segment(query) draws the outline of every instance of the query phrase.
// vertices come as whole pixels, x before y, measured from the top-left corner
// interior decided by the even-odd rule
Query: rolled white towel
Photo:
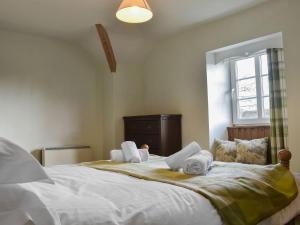
[[[209,151],[205,150],[201,150],[199,153],[192,156],[188,158],[184,161],[183,167],[183,171],[185,174],[192,175],[206,175],[213,161],[213,156]]]
[[[140,163],[141,162],[141,158],[139,152],[135,143],[131,141],[125,141],[127,142],[123,142],[121,145],[124,156],[126,162],[136,163]]]
[[[141,159],[142,162],[148,161],[149,157],[149,150],[147,149],[138,149]]]
[[[125,158],[122,150],[111,150],[110,154],[110,158],[112,161],[119,162],[125,162]],[[149,157],[149,153],[148,149],[138,149],[140,157],[141,157],[141,161],[143,162],[148,161]]]
[[[212,166],[213,159],[213,155],[210,151],[206,150],[204,150],[204,149],[200,151],[200,154],[203,155],[207,156],[208,160],[208,166],[210,169],[211,164]]]
[[[201,149],[200,145],[196,142],[191,142],[191,143],[178,152],[166,158],[165,160],[169,167],[173,170],[178,170],[183,167],[183,164],[184,160],[200,152],[201,150]]]
[[[123,154],[122,150],[111,150],[110,153],[110,159],[115,162],[125,162],[124,154]]]

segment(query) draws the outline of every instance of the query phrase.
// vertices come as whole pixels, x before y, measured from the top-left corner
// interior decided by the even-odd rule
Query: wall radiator
[[[71,146],[51,147],[44,147],[42,150],[42,165],[45,166],[59,165],[68,164],[77,164],[83,162],[92,161],[93,159],[93,152],[90,146],[82,145],[69,145]]]

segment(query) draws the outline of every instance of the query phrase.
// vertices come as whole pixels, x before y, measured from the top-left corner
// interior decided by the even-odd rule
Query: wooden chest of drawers
[[[148,116],[137,116],[123,117],[124,121],[125,141],[135,141],[139,148],[142,144],[148,144],[150,148],[150,153],[163,156],[168,156],[178,151],[182,148],[181,125],[181,115],[150,115]]]

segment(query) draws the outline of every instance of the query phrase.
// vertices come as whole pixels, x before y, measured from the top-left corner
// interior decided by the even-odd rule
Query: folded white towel
[[[136,163],[140,163],[141,162],[141,158],[139,152],[135,143],[131,141],[125,141],[127,142],[123,142],[121,145],[124,156],[126,162]]]
[[[200,145],[196,142],[191,142],[191,143],[178,152],[172,155],[165,159],[165,160],[169,167],[173,170],[178,170],[183,167],[183,164],[184,160],[200,152],[201,150],[201,149]]]
[[[112,161],[119,162],[125,162],[125,158],[122,150],[111,150],[110,154],[110,158]],[[148,161],[149,157],[149,153],[148,149],[138,149],[141,159],[142,162]]]
[[[192,175],[206,175],[213,161],[213,156],[209,151],[205,150],[201,150],[200,152],[188,158],[184,161],[183,167],[183,171],[185,174]]]
[[[150,155],[149,154],[149,150],[147,149],[138,149],[141,159],[142,162],[148,161]]]
[[[125,162],[124,155],[122,151],[123,150],[111,150],[110,153],[110,159],[115,162]]]
[[[208,161],[209,167],[210,167],[213,161],[213,155],[210,151],[206,150],[205,151],[204,149],[199,152],[201,153],[199,154],[204,155],[208,157]]]

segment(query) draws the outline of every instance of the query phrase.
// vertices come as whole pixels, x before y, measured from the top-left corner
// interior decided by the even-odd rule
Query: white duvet
[[[183,188],[167,184],[137,179],[124,175],[111,172],[101,171],[85,167],[75,165],[71,166],[65,165],[46,168],[47,174],[55,181],[55,185],[43,183],[32,183],[16,185],[0,185],[0,225],[22,225],[26,224],[45,225],[222,225],[222,222],[217,212],[207,199],[198,194]],[[290,206],[264,221],[259,225],[281,225],[287,222],[300,212],[300,197],[298,196]]]

